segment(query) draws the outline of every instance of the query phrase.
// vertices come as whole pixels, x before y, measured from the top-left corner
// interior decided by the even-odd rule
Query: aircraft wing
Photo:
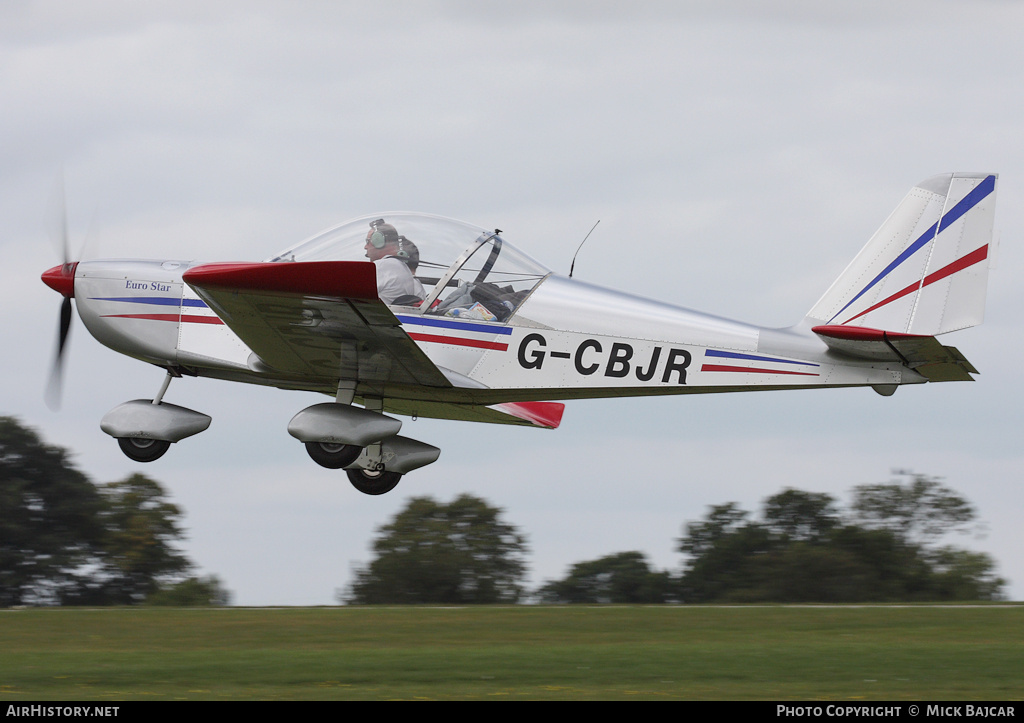
[[[358,261],[297,262],[209,264],[188,269],[182,277],[234,333],[252,350],[259,360],[250,360],[253,368],[319,380],[353,380],[361,383],[406,385],[449,388],[454,385],[403,330],[399,321],[377,296],[375,264]]]
[[[956,348],[942,345],[934,336],[919,335],[840,325],[822,325],[811,328],[832,350],[840,354],[861,359],[900,362],[924,376],[930,381],[973,381],[972,375],[979,372]]]
[[[201,265],[186,271],[182,278],[259,359],[249,364],[260,370],[300,376],[333,388],[339,380],[351,380],[380,389],[384,385],[403,385],[405,394],[390,395],[385,401],[385,411],[416,416],[552,428],[558,427],[565,405],[555,402],[510,402],[487,404],[474,399],[472,392],[487,387],[434,364],[401,327],[400,321],[377,296],[375,267],[372,262],[328,261],[218,264]]]

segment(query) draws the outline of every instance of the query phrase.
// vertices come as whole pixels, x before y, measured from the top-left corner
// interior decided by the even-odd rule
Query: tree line
[[[994,574],[995,563],[988,555],[940,543],[948,533],[970,531],[976,520],[976,511],[966,500],[934,478],[918,474],[901,483],[855,486],[852,505],[844,511],[831,495],[788,489],[769,498],[763,504],[759,521],[733,503],[712,507],[702,521],[688,523],[676,549],[687,556],[677,590],[684,602],[887,602],[991,600],[1000,598],[1005,581]]]
[[[501,519],[502,511],[475,497],[463,494],[448,505],[427,497],[415,498],[389,523],[379,528],[372,546],[376,558],[355,570],[354,581],[337,595],[346,604],[407,603],[453,604],[538,602],[552,604],[591,603],[650,604],[664,603],[847,602],[879,602],[999,600],[1006,582],[995,574],[995,563],[988,555],[941,543],[949,533],[970,531],[976,522],[976,510],[962,497],[932,476],[909,474],[904,482],[856,486],[851,507],[843,510],[831,495],[787,489],[764,500],[759,520],[733,502],[711,507],[704,519],[686,523],[675,549],[685,556],[680,572],[653,569],[643,553],[631,550],[572,565],[564,578],[547,582],[532,592],[525,588],[527,545],[525,535]]]
[[[978,515],[971,504],[936,478],[911,473],[892,483],[856,486],[847,509],[830,495],[787,488],[765,500],[757,517],[733,502],[712,506],[702,520],[685,522],[675,548],[684,558],[678,571],[653,569],[643,552],[627,551],[573,564],[565,576],[529,591],[526,584],[529,549],[526,536],[485,500],[465,493],[447,504],[428,497],[413,497],[393,519],[379,528],[372,544],[373,560],[354,568],[352,581],[337,597],[344,604],[641,603],[868,602],[991,600],[1001,598],[1005,584],[990,556],[944,543],[949,533],[974,530]],[[156,481],[138,473],[118,482],[97,485],[72,466],[66,450],[43,443],[36,433],[10,417],[0,417],[0,605],[229,604],[229,594],[215,576],[196,577],[193,564],[176,545],[184,538],[181,511]]]
[[[10,417],[0,417],[0,606],[31,605],[129,605],[136,604],[191,605],[228,605],[230,596],[215,576],[198,577],[190,574],[195,566],[175,545],[184,538],[181,509],[169,501],[160,483],[138,473],[114,483],[96,484],[71,464],[66,449],[45,444],[35,432]]]

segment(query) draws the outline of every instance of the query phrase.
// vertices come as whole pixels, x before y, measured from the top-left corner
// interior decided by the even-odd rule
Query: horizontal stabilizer
[[[845,356],[874,361],[900,362],[931,381],[972,381],[970,374],[979,373],[956,348],[942,345],[935,337],[839,325],[822,325],[811,328],[832,351]]]

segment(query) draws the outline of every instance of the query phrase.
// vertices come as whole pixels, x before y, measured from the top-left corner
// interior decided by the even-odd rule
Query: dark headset
[[[404,243],[409,240],[403,236],[398,235],[394,227],[387,223],[382,219],[377,219],[370,224],[372,230],[368,235],[367,242],[377,249],[381,249],[389,243],[397,243],[398,249],[395,256],[403,260],[410,258],[409,252],[405,250]]]

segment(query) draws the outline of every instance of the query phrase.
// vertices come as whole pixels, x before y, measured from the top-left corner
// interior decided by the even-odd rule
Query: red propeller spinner
[[[71,262],[58,265],[44,272],[41,277],[44,283],[67,298],[74,298],[74,288],[75,272],[78,262]]]

